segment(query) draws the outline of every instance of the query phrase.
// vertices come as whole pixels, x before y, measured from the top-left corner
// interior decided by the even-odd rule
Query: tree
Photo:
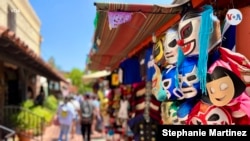
[[[68,76],[65,77],[70,78],[73,85],[78,87],[78,92],[81,93],[87,92],[90,88],[90,87],[89,85],[85,85],[82,80],[82,77],[84,73],[80,69],[76,68],[74,68],[69,72]]]

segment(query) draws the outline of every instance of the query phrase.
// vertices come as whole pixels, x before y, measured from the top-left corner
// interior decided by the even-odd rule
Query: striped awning
[[[90,54],[89,59],[88,69],[93,70],[103,70],[107,68],[114,69],[121,61],[127,57],[137,48],[142,45],[145,39],[151,41],[153,34],[162,27],[168,22],[172,20],[172,25],[168,23],[168,28],[170,27],[180,19],[180,15],[182,11],[184,6],[187,5],[187,2],[182,4],[176,5],[166,5],[162,6],[158,5],[148,5],[128,4],[106,3],[95,3],[97,14],[98,12],[98,19],[96,25],[96,30],[94,36],[95,52]],[[108,17],[108,12],[128,12],[133,14],[131,20],[118,26],[117,28],[110,28]]]

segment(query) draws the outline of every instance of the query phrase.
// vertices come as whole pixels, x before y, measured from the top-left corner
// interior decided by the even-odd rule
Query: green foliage
[[[31,109],[34,105],[34,101],[29,99],[25,101],[20,105],[24,108],[27,109]]]
[[[78,93],[83,93],[87,91],[88,87],[86,84],[85,86],[82,80],[82,77],[84,73],[84,72],[77,68],[73,68],[66,77],[71,79],[73,85],[77,87],[78,89]]]
[[[30,129],[34,129],[40,126],[40,122],[37,121],[37,116],[31,113],[27,110],[24,110],[20,112],[19,113],[17,116],[17,125],[18,123],[17,127],[20,131]]]
[[[47,123],[51,121],[53,117],[54,114],[49,110],[45,108],[40,106],[37,106],[33,108],[32,111],[32,112],[37,114],[39,116],[44,118]]]
[[[57,111],[58,105],[58,101],[54,95],[50,95],[47,97],[46,98],[44,102],[44,107],[51,111],[53,113],[55,113]]]
[[[83,73],[80,69],[76,68],[73,68],[69,74],[69,78],[71,79],[73,85],[78,86],[82,85],[82,79]]]
[[[34,106],[34,102],[32,100],[28,100],[24,101],[21,105],[22,106],[22,110],[16,114],[12,115],[11,118],[12,121],[16,121],[15,123],[18,130],[22,131],[30,129],[33,129],[36,134],[40,134],[37,132],[39,132],[41,128],[51,121],[52,121],[54,114],[54,113],[57,109],[57,100],[55,97],[51,96],[50,96],[46,98],[45,106],[44,107],[40,106]]]

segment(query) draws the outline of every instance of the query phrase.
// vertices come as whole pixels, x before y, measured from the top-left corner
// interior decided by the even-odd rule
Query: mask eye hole
[[[161,41],[158,41],[154,46],[154,50],[153,55],[154,53],[154,58],[155,58],[159,55],[161,51],[162,45]]]
[[[172,122],[177,123],[178,123],[178,121],[180,120],[176,119]]]
[[[174,47],[178,44],[177,43],[176,39],[172,40],[168,45],[168,46],[173,48]]]
[[[189,81],[195,80],[197,78],[196,75],[190,75],[192,76],[188,76],[187,79]]]
[[[196,120],[197,125],[202,125],[202,123],[201,122],[197,120],[197,122]]]
[[[183,27],[181,31],[181,35],[182,39],[188,38],[191,34],[193,30],[191,21],[190,23],[189,23]]]
[[[163,82],[163,86],[166,90],[167,89],[170,87],[171,83],[172,82],[168,79],[167,79],[163,80],[162,84]]]
[[[212,114],[208,119],[208,121],[218,121],[220,118],[221,117],[217,114]]]
[[[168,87],[169,83],[169,81],[166,81],[163,83],[164,87]]]
[[[192,119],[192,124],[195,125],[202,125],[203,123],[199,120],[201,119],[195,118]]]

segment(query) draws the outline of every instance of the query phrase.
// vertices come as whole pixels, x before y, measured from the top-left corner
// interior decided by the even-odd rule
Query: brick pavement
[[[43,137],[43,141],[57,141],[59,134],[60,131],[59,126],[52,125],[48,127],[47,127],[44,133]],[[73,139],[71,137],[70,141],[83,141],[82,137],[80,133],[76,133]],[[92,141],[105,141],[105,138],[103,137],[93,137],[92,135]]]

